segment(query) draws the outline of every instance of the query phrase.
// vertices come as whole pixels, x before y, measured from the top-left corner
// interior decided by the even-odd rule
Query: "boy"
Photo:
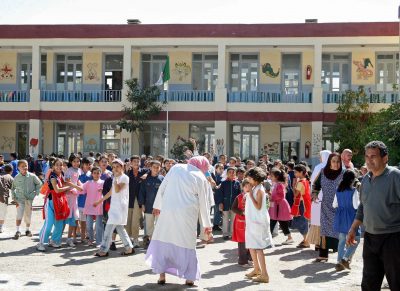
[[[30,237],[33,235],[29,229],[31,221],[32,209],[32,203],[36,195],[38,195],[42,184],[40,180],[35,174],[28,172],[28,162],[25,160],[19,160],[17,165],[18,165],[19,174],[15,176],[12,186],[12,198],[15,203],[17,208],[16,227],[16,233],[13,239],[17,239],[21,236],[20,227],[23,216],[26,226],[26,236]]]
[[[3,228],[4,222],[7,212],[8,198],[12,187],[13,181],[14,180],[11,175],[13,171],[13,169],[11,165],[8,164],[4,166],[4,170],[5,174],[0,176],[0,233],[4,232],[3,231]]]
[[[113,159],[112,165],[114,176],[111,190],[101,199],[94,203],[94,207],[96,207],[101,203],[110,197],[112,197],[110,208],[108,212],[108,218],[104,233],[102,242],[99,251],[95,253],[95,256],[100,257],[108,256],[108,251],[110,248],[113,231],[116,229],[125,247],[125,251],[120,254],[124,256],[131,255],[135,253],[133,246],[124,227],[127,223],[129,198],[129,177],[124,174],[124,163],[119,159]]]
[[[18,154],[15,152],[11,153],[10,154],[11,160],[10,164],[13,168],[13,170],[12,177],[14,178],[18,173]]]
[[[215,176],[214,180],[215,180],[217,186],[214,189],[214,201],[218,201],[217,197],[218,193],[218,190],[220,186],[222,178],[222,174],[224,171],[224,165],[218,162],[215,166]],[[214,207],[213,232],[214,231],[223,231],[220,227],[222,221],[221,212],[220,212],[218,203],[216,203]]]
[[[87,218],[84,212],[86,197],[86,192],[82,192],[78,197],[79,222],[81,237],[81,242],[84,243],[86,242],[86,218]],[[91,174],[92,162],[86,157],[82,159],[82,167],[81,165],[82,172],[80,176],[79,175],[79,180],[83,186],[86,182],[92,179]]]
[[[228,167],[227,170],[227,179],[221,183],[220,187],[217,194],[217,204],[219,204],[219,210],[223,212],[223,236],[224,240],[228,240],[232,233],[233,227],[233,223],[235,215],[232,209],[232,205],[235,199],[241,192],[240,182],[236,180],[236,167]]]
[[[148,239],[144,244],[144,247],[147,247],[154,231],[155,217],[152,213],[153,211],[153,205],[159,188],[164,178],[163,176],[159,174],[161,168],[161,164],[158,160],[154,160],[150,162],[150,166],[151,172],[143,182],[140,188],[139,197],[138,201],[141,206],[143,212],[145,216],[145,228]]]

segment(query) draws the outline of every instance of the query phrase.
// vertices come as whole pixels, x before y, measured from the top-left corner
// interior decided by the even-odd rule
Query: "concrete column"
[[[41,65],[41,61],[40,46],[35,44],[35,45],[32,46],[32,87],[31,89],[35,90],[39,90],[40,82],[40,77],[41,73],[40,71]]]
[[[229,126],[227,121],[225,120],[216,120],[215,123],[215,153],[217,156],[221,154],[228,154],[229,148]]]
[[[38,119],[29,119],[29,141],[28,139],[29,145],[29,153],[35,158],[36,158],[38,154],[42,152],[42,138],[41,121]],[[31,141],[36,140],[37,138],[37,145],[35,146],[31,146]]]
[[[313,93],[312,91],[313,97],[313,101],[312,105],[313,109],[313,112],[323,112],[323,91],[321,85],[321,81],[322,59],[322,45],[320,44],[315,44],[314,47],[314,80]]]
[[[132,133],[129,132],[125,130],[122,130],[121,134],[120,153],[120,158],[123,159],[130,158],[130,157],[132,154]]]
[[[215,111],[226,111],[227,109],[227,90],[225,86],[226,72],[226,45],[224,44],[219,44],[218,47],[218,79],[216,88],[215,93]]]
[[[323,139],[322,141],[323,136],[322,132],[323,122],[321,121],[314,121],[311,123],[312,131],[311,152],[311,161],[312,165],[315,165],[319,163],[319,154],[322,149],[323,143]]]

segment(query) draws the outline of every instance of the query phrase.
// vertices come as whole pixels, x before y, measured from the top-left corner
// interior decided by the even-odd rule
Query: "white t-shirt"
[[[113,182],[111,191],[112,191],[110,208],[108,214],[108,219],[107,224],[122,225],[126,225],[128,217],[129,197],[129,177],[123,173],[121,176],[113,178]],[[118,192],[115,191],[115,181],[119,184],[124,183],[124,187]]]

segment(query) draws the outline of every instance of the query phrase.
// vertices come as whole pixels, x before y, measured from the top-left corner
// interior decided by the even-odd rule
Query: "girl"
[[[285,172],[277,168],[273,168],[271,171],[271,179],[274,186],[273,187],[270,204],[269,213],[271,219],[270,226],[271,233],[272,233],[278,221],[280,226],[283,231],[284,235],[288,236],[287,240],[281,244],[288,245],[294,243],[294,242],[289,229],[289,223],[292,219],[290,206],[288,202],[285,197],[286,181],[286,177]]]
[[[295,175],[297,179],[294,189],[294,202],[291,211],[291,213],[293,216],[292,228],[297,229],[303,236],[303,241],[296,248],[308,248],[311,246],[307,240],[308,227],[308,223],[311,218],[311,202],[310,185],[308,177],[307,168],[303,165],[299,164],[294,167]]]
[[[338,254],[337,263],[335,267],[336,271],[343,271],[345,268],[350,269],[350,259],[355,252],[360,240],[360,229],[358,229],[356,237],[356,244],[346,247],[346,236],[355,218],[356,213],[359,203],[360,205],[358,192],[353,185],[356,178],[355,173],[351,170],[346,170],[343,175],[343,179],[340,183],[337,189],[332,206],[336,209],[334,220],[334,230],[338,232],[339,234]]]
[[[82,186],[81,182],[79,181],[79,177],[82,173],[80,166],[80,160],[79,156],[75,154],[71,154],[69,158],[69,163],[72,165],[68,169],[65,174],[65,180],[66,184],[74,188],[68,191],[67,190],[67,195],[68,203],[70,210],[70,214],[66,223],[69,224],[67,244],[71,247],[75,247],[74,241],[76,241],[76,227],[78,223],[79,216],[78,201],[78,192],[74,186]]]
[[[244,198],[246,194],[251,192],[252,188],[250,183],[248,179],[244,179],[241,184],[242,188],[242,193],[237,196],[234,201],[232,206],[232,210],[235,214],[234,225],[233,230],[232,241],[238,242],[238,251],[239,257],[238,264],[242,266],[249,266],[249,252],[245,245],[245,214],[244,216],[245,208],[245,200]]]
[[[250,251],[254,266],[254,270],[246,275],[247,278],[253,278],[253,282],[268,283],[269,281],[269,277],[267,271],[263,250],[272,244],[272,238],[269,227],[270,221],[266,203],[267,197],[264,188],[262,184],[266,177],[265,173],[260,167],[256,167],[249,170],[246,174],[246,176],[253,187],[252,192],[246,194],[245,215],[246,226],[245,237],[246,245]]]
[[[45,220],[39,235],[39,243],[36,247],[38,251],[45,251],[44,243],[48,243],[50,234],[52,233],[52,240],[49,244],[49,246],[57,248],[61,246],[62,233],[65,225],[65,220],[69,214],[69,210],[65,192],[72,189],[72,187],[65,184],[62,171],[63,163],[63,159],[56,158],[51,165],[51,173],[47,182],[49,187],[49,192],[47,196],[44,208]],[[52,232],[53,226],[55,227]]]
[[[102,193],[104,181],[100,179],[101,169],[95,166],[92,170],[92,180],[87,181],[83,186],[83,193],[86,193],[86,199],[84,208],[83,213],[87,218],[87,229],[89,237],[89,245],[92,246],[94,241],[94,236],[93,227],[94,219],[96,222],[95,230],[96,234],[96,245],[100,245],[103,235],[103,207],[102,203],[96,207],[93,207],[93,203],[97,201],[102,198]]]

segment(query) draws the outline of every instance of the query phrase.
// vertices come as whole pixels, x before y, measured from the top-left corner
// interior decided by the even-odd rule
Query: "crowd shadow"
[[[213,278],[217,276],[223,276],[221,275],[231,274],[244,271],[245,269],[236,264],[232,265],[229,265],[224,267],[209,271],[203,274],[202,273],[202,278],[208,279]]]
[[[30,281],[28,282],[23,286],[39,286],[43,283],[42,282]]]
[[[266,255],[269,256],[282,255],[298,251],[300,251],[300,249],[296,248],[279,248],[278,250],[278,248],[274,250],[270,253],[267,252]]]
[[[168,283],[164,285],[159,285],[156,283],[146,283],[146,284],[142,286],[138,285],[134,285],[125,290],[127,290],[131,291],[136,290],[174,290],[178,290],[176,291],[183,290],[202,290],[202,289],[195,285],[192,287],[187,286],[183,284],[182,285],[173,283]]]
[[[268,290],[265,286],[259,285],[259,287],[253,282],[250,280],[240,280],[242,281],[230,282],[230,283],[223,286],[217,287],[213,287],[207,288],[207,290],[214,291],[223,291],[240,290],[247,287],[252,286],[253,286],[252,290],[264,290],[262,291]]]
[[[287,255],[280,258],[281,261],[287,261],[285,262],[293,261],[313,259],[315,259],[317,256],[316,252],[312,250],[303,250],[297,253]]]
[[[150,270],[152,269],[146,269],[144,270],[143,270],[136,272],[133,273],[128,275],[130,277],[139,277],[145,275],[157,275],[155,274]]]

